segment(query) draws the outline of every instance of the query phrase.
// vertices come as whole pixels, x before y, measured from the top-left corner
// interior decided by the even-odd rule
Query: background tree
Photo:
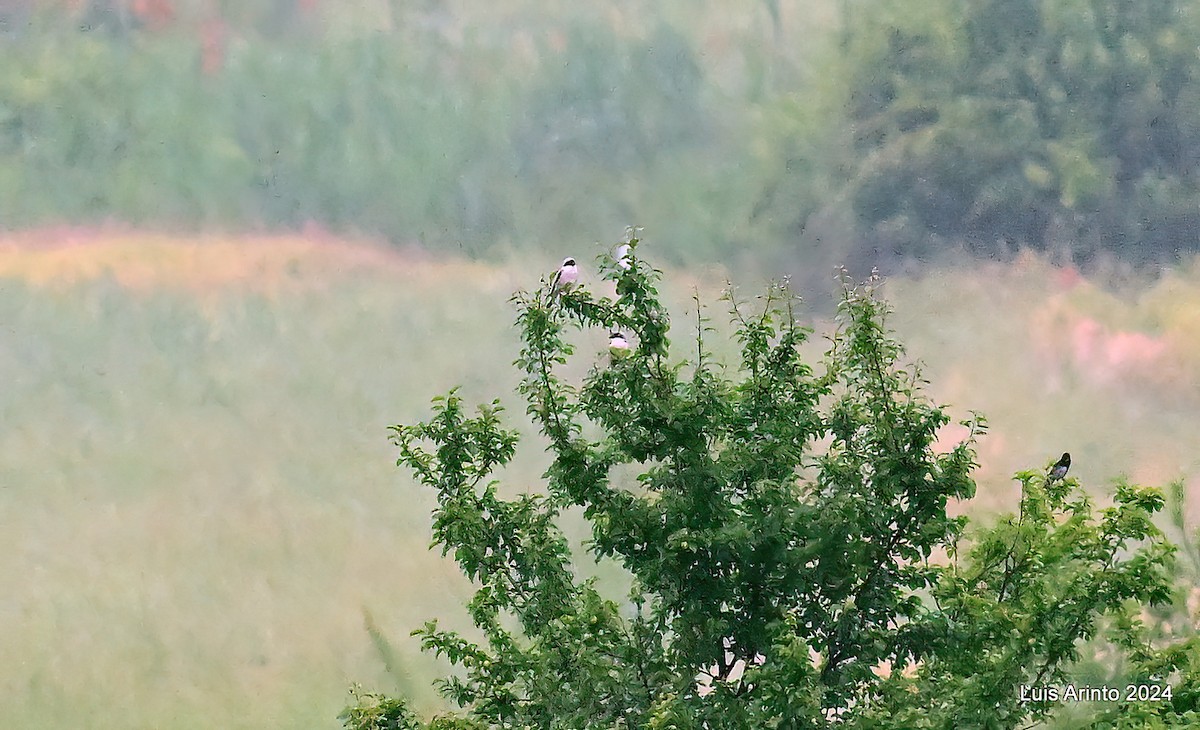
[[[931,3],[893,0],[853,14],[854,30],[845,46],[848,128],[854,130],[847,197],[873,251],[918,255],[962,241],[971,249],[992,255],[1024,246],[1064,249],[1081,262],[1104,250],[1136,262],[1169,260],[1196,247],[1194,232],[1200,220],[1196,174],[1200,127],[1193,114],[1200,89],[1195,49],[1200,42],[1200,15],[1192,4],[1178,0],[1133,4],[1116,0],[940,0]]]
[[[809,333],[798,325],[787,286],[773,286],[754,311],[731,294],[727,298],[741,357],[736,365],[722,366],[705,343],[711,330],[698,318],[694,356],[680,363],[668,355],[669,319],[654,290],[658,273],[637,257],[635,239],[628,269],[605,257],[601,271],[615,286],[615,300],[578,287],[553,296],[546,287],[516,296],[524,347],[516,364],[525,374],[520,391],[553,456],[545,489],[504,500],[490,475],[515,455],[518,435],[504,426],[498,400],[470,414],[455,392],[437,399],[430,421],[393,428],[402,463],[438,493],[433,539],[479,587],[467,608],[483,639],[475,642],[430,622],[417,632],[424,646],[459,668],[439,688],[462,711],[422,721],[400,700],[366,695],[344,715],[348,728],[557,728],[1006,727],[1049,716],[1053,702],[1022,702],[1018,687],[1060,682],[1077,656],[1079,641],[1096,637],[1108,622],[1141,679],[1181,700],[1145,704],[1146,712],[1165,718],[1196,711],[1194,693],[1168,691],[1179,670],[1195,672],[1194,639],[1156,649],[1131,617],[1142,604],[1165,604],[1171,599],[1173,549],[1150,519],[1164,505],[1160,491],[1123,484],[1099,516],[1073,479],[1048,484],[1042,472],[1023,472],[1020,514],[968,534],[966,518],[948,515],[949,500],[973,497],[974,438],[984,430],[982,419],[967,421],[968,437],[947,451],[934,447],[947,415],[921,395],[917,371],[900,367],[901,348],[885,327],[886,306],[875,296],[874,284],[843,288],[840,322],[819,372],[802,359],[799,347]],[[595,581],[576,578],[571,550],[555,521],[565,507],[578,507],[590,525],[592,557],[618,560],[633,580],[628,598],[605,597]],[[631,357],[599,360],[578,384],[562,374],[575,349],[568,336],[573,329],[620,330],[637,340]]]

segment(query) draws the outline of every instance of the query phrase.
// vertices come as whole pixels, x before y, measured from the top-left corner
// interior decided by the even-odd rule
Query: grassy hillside
[[[6,632],[0,723],[4,727],[189,728],[333,727],[351,680],[391,687],[363,629],[363,606],[371,609],[387,634],[406,638],[408,628],[454,602],[463,589],[426,550],[428,501],[397,474],[386,440],[386,424],[420,415],[426,395],[462,381],[475,396],[486,379],[505,376],[468,352],[512,354],[504,302],[514,284],[506,274],[464,264],[412,261],[363,249],[332,250],[297,240],[264,241],[242,249],[227,243],[120,239],[45,250],[4,250],[0,255],[0,371],[7,386],[2,392],[0,530],[9,539],[0,566],[8,591],[0,601]],[[447,331],[469,339],[471,350],[439,335]]]
[[[390,691],[401,685],[431,705],[427,684],[434,664],[413,654],[407,631],[433,615],[461,623],[458,605],[468,589],[447,563],[427,552],[430,499],[396,469],[384,427],[423,416],[430,396],[460,383],[468,400],[510,395],[516,379],[504,366],[517,354],[508,296],[555,262],[497,268],[309,237],[256,240],[188,239],[64,230],[0,241],[0,490],[1,578],[0,726],[30,728],[334,728],[350,682]],[[913,355],[926,362],[932,391],[962,415],[971,407],[990,415],[994,433],[982,442],[981,506],[988,509],[1013,503],[1007,474],[1071,449],[1081,478],[1100,481],[1120,471],[1154,480],[1197,475],[1198,399],[1200,270],[1172,274],[1138,297],[1115,297],[1065,271],[1031,260],[1014,267],[940,273],[889,284],[898,326]],[[666,288],[680,322],[694,284],[715,297],[719,277],[670,274]],[[398,650],[399,664],[390,674],[364,626],[364,609]],[[517,484],[535,484],[542,467],[534,453],[505,475]]]
[[[8,637],[0,646],[0,727],[195,728],[332,727],[353,680],[381,690],[396,688],[364,628],[364,607],[403,654],[409,629],[460,604],[465,587],[446,563],[427,552],[430,499],[396,469],[385,427],[424,415],[430,397],[460,383],[471,400],[512,393],[515,379],[503,366],[517,355],[508,297],[518,286],[536,284],[537,274],[301,239],[176,241],[146,236],[94,236],[61,230],[0,244],[0,462],[0,530],[9,546],[0,556],[0,574],[8,587],[0,603]],[[542,467],[534,459],[513,469],[513,478],[533,483]],[[418,662],[412,672],[427,675],[432,664]]]

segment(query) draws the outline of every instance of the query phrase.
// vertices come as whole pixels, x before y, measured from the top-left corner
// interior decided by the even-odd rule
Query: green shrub
[[[704,318],[695,321],[695,357],[679,363],[669,358],[670,320],[655,291],[658,273],[635,255],[628,270],[607,256],[600,266],[618,297],[597,297],[581,286],[554,294],[547,286],[516,295],[524,347],[515,364],[525,377],[519,390],[553,457],[545,488],[505,500],[492,476],[515,457],[519,436],[505,426],[498,400],[471,415],[456,392],[437,398],[429,421],[393,427],[400,462],[437,493],[433,539],[478,588],[467,609],[483,638],[479,643],[430,622],[416,632],[426,649],[449,660],[459,671],[438,683],[443,695],[462,710],[422,722],[401,701],[370,698],[346,714],[347,728],[365,730],[384,715],[401,728],[519,728],[1016,727],[1049,717],[1062,702],[1022,695],[1023,687],[1062,684],[1079,653],[1078,643],[1106,633],[1142,681],[1172,688],[1179,702],[1137,704],[1139,714],[1183,728],[1198,709],[1188,683],[1197,669],[1196,637],[1155,645],[1135,617],[1139,607],[1168,605],[1172,597],[1174,547],[1151,521],[1165,503],[1161,491],[1120,483],[1110,507],[1097,512],[1074,478],[1052,481],[1041,471],[1019,472],[1023,495],[1019,512],[982,529],[948,513],[950,501],[973,498],[974,438],[985,430],[979,417],[966,423],[969,436],[948,450],[934,447],[948,416],[920,393],[920,375],[899,365],[902,351],[885,326],[887,308],[870,286],[843,288],[840,324],[819,371],[804,361],[798,350],[806,338],[787,288],[773,287],[755,310],[732,296],[727,300],[742,358],[726,368],[714,359]],[[564,509],[580,509],[591,527],[592,558],[616,560],[632,578],[628,599],[605,597],[595,581],[580,580],[557,520]],[[581,381],[569,376],[576,330],[623,331],[637,343],[630,357],[595,357]]]

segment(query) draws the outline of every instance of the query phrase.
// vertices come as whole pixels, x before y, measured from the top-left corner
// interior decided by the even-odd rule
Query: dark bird
[[[1051,467],[1048,476],[1048,481],[1051,482],[1064,479],[1071,465],[1071,457],[1069,453],[1064,452],[1060,460]]]

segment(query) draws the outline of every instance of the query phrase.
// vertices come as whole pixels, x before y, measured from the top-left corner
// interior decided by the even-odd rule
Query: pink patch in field
[[[1178,378],[1177,352],[1167,338],[1130,330],[1113,329],[1093,318],[1071,311],[1062,301],[1050,301],[1034,316],[1030,330],[1032,362],[1045,382],[1047,392],[1057,392],[1064,384],[1064,378],[1077,377],[1088,385],[1099,386],[1125,382],[1175,385]]]
[[[1111,330],[1093,319],[1082,316],[1070,326],[1069,334],[1070,354],[1070,366],[1092,384],[1106,384],[1122,380],[1143,380],[1165,382],[1162,364],[1172,350],[1164,339],[1136,331],[1120,330]]]

